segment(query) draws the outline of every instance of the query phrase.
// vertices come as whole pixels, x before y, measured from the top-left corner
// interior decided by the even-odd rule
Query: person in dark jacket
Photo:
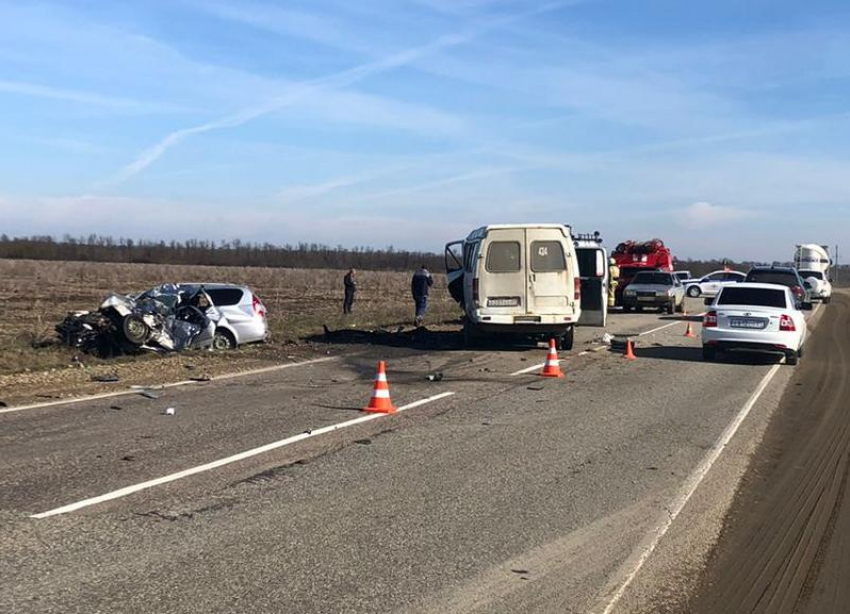
[[[414,274],[412,278],[411,285],[412,294],[415,305],[415,324],[417,327],[422,326],[427,309],[427,305],[430,287],[433,285],[433,279],[430,273],[424,264]]]
[[[351,268],[344,277],[344,290],[343,313],[346,314],[351,314],[357,288],[356,277],[356,272],[354,268]]]

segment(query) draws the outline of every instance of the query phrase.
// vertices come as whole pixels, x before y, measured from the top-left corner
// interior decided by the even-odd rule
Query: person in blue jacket
[[[433,284],[433,278],[423,263],[420,268],[414,273],[411,283],[411,290],[415,305],[415,324],[418,328],[423,325],[425,313],[426,313],[429,293],[429,289]]]

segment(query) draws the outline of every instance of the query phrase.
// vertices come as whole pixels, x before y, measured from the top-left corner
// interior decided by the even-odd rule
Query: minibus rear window
[[[561,242],[557,241],[533,241],[531,248],[531,267],[533,272],[549,272],[562,271],[566,270],[566,264],[564,251]]]
[[[488,248],[486,267],[489,272],[497,273],[516,272],[521,270],[521,248],[518,242],[499,241],[491,242]]]

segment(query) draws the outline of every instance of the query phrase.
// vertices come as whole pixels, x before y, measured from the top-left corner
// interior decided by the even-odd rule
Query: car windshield
[[[823,273],[819,271],[800,271],[800,275],[805,279],[810,278],[814,278],[820,280],[824,279]]]
[[[722,291],[718,300],[718,305],[746,305],[782,308],[786,308],[786,291],[778,289],[756,288],[727,287]]]
[[[689,279],[690,279],[690,273],[686,272],[678,272],[674,274],[677,278],[683,281]]]
[[[669,273],[651,272],[641,272],[635,276],[632,283],[637,284],[671,285],[673,282],[672,277]]]
[[[793,273],[781,271],[752,271],[747,276],[746,281],[752,283],[760,283],[784,285],[790,287],[799,285],[799,281]]]

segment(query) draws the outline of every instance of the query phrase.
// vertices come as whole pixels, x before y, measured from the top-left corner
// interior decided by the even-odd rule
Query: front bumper
[[[667,295],[651,297],[635,296],[623,295],[623,305],[631,307],[639,307],[660,308],[675,304],[675,298]]]

